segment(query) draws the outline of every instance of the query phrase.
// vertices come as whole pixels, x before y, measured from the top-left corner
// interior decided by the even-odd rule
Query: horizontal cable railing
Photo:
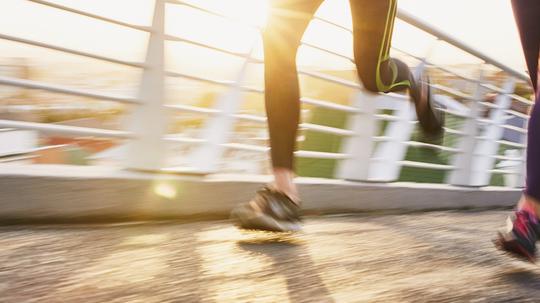
[[[105,17],[80,10],[72,8],[71,7],[47,1],[37,0],[26,0],[28,1],[47,6],[64,11],[87,17],[98,20],[106,22],[113,24],[122,26],[138,30],[150,32],[151,28],[149,27],[132,24]]]
[[[144,67],[144,63],[132,62],[126,61],[99,55],[58,46],[46,43],[34,41],[2,34],[0,34],[0,39],[21,43],[34,46],[50,49],[57,51],[94,59],[100,60],[112,63],[141,68]]]
[[[0,76],[0,85],[6,85],[30,89],[43,90],[51,92],[58,93],[75,96],[92,98],[122,103],[131,104],[137,104],[140,102],[135,99],[128,97],[124,97],[97,93],[89,91],[79,90],[55,85],[47,84],[42,83],[34,81],[4,77]]]
[[[15,121],[9,120],[0,120],[0,127],[19,129],[34,130],[51,134],[57,134],[74,136],[92,136],[108,138],[112,138],[129,139],[135,137],[130,132],[111,130],[98,129],[83,127],[40,123]]]
[[[446,33],[420,20],[404,10],[398,10],[397,17],[403,21],[434,36],[439,40],[444,41],[484,61],[497,67],[515,77],[523,81],[529,81],[528,76],[524,72],[520,72],[494,59],[482,52],[475,49]]]

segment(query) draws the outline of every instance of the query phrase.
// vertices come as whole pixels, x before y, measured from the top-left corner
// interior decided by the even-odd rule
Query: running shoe
[[[255,197],[251,201],[242,204],[234,208],[231,213],[231,218],[237,226],[243,229],[261,230],[279,232],[291,232],[301,230],[300,207],[296,203],[285,194],[265,186],[257,192]]]
[[[494,240],[494,243],[497,248],[514,257],[526,260],[535,263],[536,257],[536,243],[540,230],[540,225],[536,216],[528,211],[521,210],[513,213],[507,220],[507,231],[498,233],[498,238]]]
[[[429,138],[440,138],[443,132],[444,118],[444,113],[440,110],[442,107],[434,102],[430,84],[430,80],[423,66],[419,66],[415,71],[413,75],[413,79],[410,91],[410,95],[413,102],[414,102],[418,120],[423,133]]]

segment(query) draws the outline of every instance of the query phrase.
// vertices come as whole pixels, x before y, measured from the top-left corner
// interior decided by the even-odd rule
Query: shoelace
[[[288,220],[300,220],[299,208],[289,197],[282,193],[267,187],[265,187],[258,191],[259,198],[261,198],[258,203],[259,205],[274,216],[281,219]]]

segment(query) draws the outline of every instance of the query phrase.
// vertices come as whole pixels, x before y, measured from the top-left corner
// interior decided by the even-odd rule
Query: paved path
[[[490,240],[495,230],[503,223],[506,212],[489,212],[442,212],[400,215],[369,216],[315,217],[306,219],[305,232],[293,235],[278,235],[240,232],[224,221],[177,224],[100,225],[92,226],[0,226],[0,302],[14,302],[254,302],[540,302],[540,268],[510,260],[493,249]]]

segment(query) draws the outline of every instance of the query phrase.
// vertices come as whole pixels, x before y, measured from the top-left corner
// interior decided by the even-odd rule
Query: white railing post
[[[165,0],[156,0],[151,30],[148,45],[144,69],[138,95],[138,99],[141,104],[135,107],[127,118],[127,128],[134,134],[135,138],[127,144],[127,154],[125,155],[126,167],[130,169],[145,170],[162,170],[166,151],[163,136],[166,131],[167,124],[166,113],[163,106],[165,86],[164,85],[165,74],[164,69],[164,50]]]
[[[489,185],[491,176],[491,171],[494,167],[496,161],[495,157],[498,153],[499,145],[498,140],[502,139],[504,132],[504,128],[500,126],[507,123],[505,111],[510,107],[512,101],[509,95],[514,91],[515,85],[514,79],[510,78],[503,86],[504,93],[497,95],[495,102],[496,107],[490,110],[488,117],[488,123],[483,129],[480,136],[482,140],[478,140],[473,157],[471,172],[471,179],[470,184],[474,186],[485,186]]]
[[[484,98],[485,90],[481,84],[483,80],[483,71],[481,68],[479,77],[477,81],[474,95],[470,103],[470,110],[461,130],[463,134],[457,146],[459,151],[453,158],[452,164],[455,168],[450,174],[447,179],[449,184],[460,186],[475,186],[472,177],[473,163],[473,159],[476,147],[478,134],[478,126],[477,121],[480,109],[480,101]]]
[[[522,188],[526,186],[526,176],[527,170],[526,166],[527,162],[526,163],[527,155],[527,151],[528,150],[524,149],[520,152],[521,157],[520,157],[522,160],[519,165],[515,167],[516,175],[517,180],[515,184],[513,184],[513,187],[520,188]],[[520,140],[522,144],[526,144],[527,140],[527,139],[526,135],[521,137],[525,139]]]
[[[498,163],[497,168],[501,169],[506,172],[503,173],[504,183],[505,186],[517,188],[521,188],[525,186],[525,174],[526,166],[524,160],[525,150],[509,149],[511,150],[506,150],[504,156],[509,158]]]
[[[354,105],[358,110],[358,112],[349,116],[347,120],[347,128],[353,131],[355,135],[346,139],[342,148],[342,152],[350,156],[350,158],[339,163],[336,174],[338,178],[357,181],[368,181],[371,158],[378,122],[375,117],[376,111],[376,100],[378,95],[370,93],[359,92],[355,97]]]
[[[207,120],[202,131],[201,137],[205,142],[194,149],[194,151],[187,156],[188,166],[182,169],[190,172],[204,174],[214,173],[218,170],[219,162],[225,151],[223,144],[228,142],[234,127],[235,119],[234,114],[238,111],[242,98],[242,94],[241,85],[245,78],[248,67],[251,62],[254,48],[252,48],[249,55],[244,62],[233,85],[222,95],[217,100],[215,107],[218,113]]]
[[[372,163],[369,173],[369,180],[380,182],[389,182],[397,180],[399,177],[402,165],[399,162],[405,159],[408,147],[405,142],[410,140],[414,130],[416,115],[414,105],[406,100],[392,100],[393,98],[389,96],[381,96],[392,102],[396,103],[397,107],[394,111],[394,116],[398,119],[395,121],[390,121],[387,126],[383,137],[388,139],[378,144],[373,156]]]
[[[516,176],[517,180],[513,187],[522,188],[526,186],[527,163],[526,161],[527,157],[527,153],[528,133],[526,134],[520,134],[520,143],[526,146],[525,148],[520,151],[520,157],[521,161],[519,165],[514,168],[516,172]],[[522,125],[526,131],[528,129],[529,121],[530,116],[524,122]],[[534,102],[534,93],[531,101]],[[531,107],[528,108],[531,109]]]
[[[505,176],[505,180],[512,180],[512,182],[506,182],[505,186],[509,186],[517,188],[524,188],[526,185],[526,176],[527,168],[526,164],[527,154],[527,148],[528,134],[520,134],[520,139],[518,143],[525,145],[525,148],[520,150],[511,150],[506,152],[510,153],[514,153],[516,157],[520,159],[517,164],[513,166],[509,169],[515,173],[513,175]],[[527,118],[522,125],[523,129],[528,129],[529,118]]]

